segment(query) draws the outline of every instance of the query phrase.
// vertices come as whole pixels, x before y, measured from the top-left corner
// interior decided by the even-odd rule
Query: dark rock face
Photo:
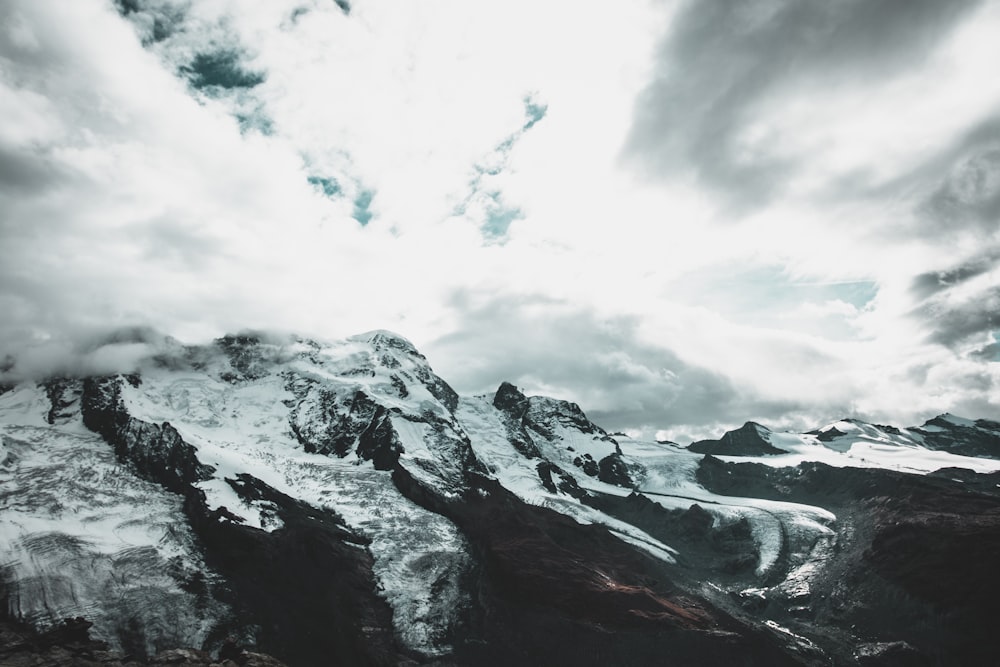
[[[495,393],[493,401],[493,406],[515,419],[519,420],[523,418],[528,408],[528,398],[514,386],[507,382],[503,382]]]
[[[225,578],[227,601],[233,606],[239,626],[257,627],[256,642],[260,649],[294,665],[346,664],[396,665],[407,661],[396,649],[389,606],[377,593],[370,554],[363,548],[368,542],[345,528],[342,519],[332,512],[317,509],[290,498],[249,475],[241,475],[231,485],[243,499],[268,501],[275,507],[284,527],[269,533],[226,520],[225,516],[207,510],[200,492],[194,490],[186,497],[185,510],[194,529],[205,548],[207,564]]]
[[[52,379],[45,383],[44,387],[51,406],[46,418],[49,424],[61,423],[73,416],[74,409],[78,408],[82,391],[82,384],[79,380],[61,379]]]
[[[532,435],[553,442],[561,439],[556,433],[556,427],[561,426],[610,444],[617,455],[621,453],[617,442],[600,427],[589,420],[577,404],[544,397],[527,397],[507,381],[500,385],[494,396],[493,404],[500,412],[507,431],[508,439],[517,450],[529,458],[542,457]],[[590,476],[597,477],[602,469],[592,456],[586,454],[575,459],[573,463]],[[624,468],[611,460],[604,464],[607,469],[605,475],[611,478],[620,478]]]
[[[602,459],[598,462],[598,472],[597,476],[599,480],[609,484],[620,486],[628,488],[634,486],[626,465],[619,453],[613,453]]]
[[[119,460],[132,466],[141,477],[158,483],[175,493],[183,493],[190,484],[209,478],[213,469],[198,462],[195,448],[184,442],[175,429],[166,421],[160,426],[130,417],[120,398],[122,376],[84,380],[81,401],[81,408],[84,424],[90,429],[98,433],[113,446]]]
[[[357,452],[362,459],[371,460],[376,469],[383,470],[390,470],[395,465],[403,451],[403,447],[392,424],[389,411],[378,405],[369,427],[360,436]]]
[[[800,663],[780,650],[777,643],[673,585],[663,564],[632,550],[599,525],[582,525],[552,510],[525,504],[491,479],[471,477],[469,491],[459,500],[442,498],[397,466],[392,479],[410,499],[453,520],[470,541],[480,566],[474,586],[476,608],[469,638],[457,648],[454,663],[485,666],[521,664],[582,665],[599,663],[641,665],[792,665]]]
[[[835,427],[832,427],[822,431],[817,430],[808,432],[809,434],[814,435],[822,442],[829,442],[845,435],[847,435]],[[712,452],[704,452],[708,454]]]
[[[256,642],[262,649],[295,665],[327,664],[333,655],[344,664],[396,665],[407,660],[396,651],[389,606],[377,593],[370,554],[364,549],[366,541],[347,530],[338,515],[310,507],[278,492],[257,479],[244,474],[229,484],[247,501],[263,500],[273,505],[284,527],[270,533],[238,524],[224,508],[211,512],[207,507],[204,492],[192,485],[205,477],[205,467],[198,462],[194,451],[168,423],[158,426],[130,417],[121,400],[121,378],[104,378],[85,381],[81,403],[85,426],[101,434],[115,449],[116,455],[143,477],[184,496],[184,511],[204,550],[206,563],[224,578],[226,585],[211,592],[236,610],[232,629],[238,633],[248,626],[256,628]],[[383,413],[362,436],[361,450],[370,455],[374,463],[387,469],[395,463],[391,424]]]
[[[686,510],[668,510],[645,495],[634,491],[626,498],[607,495],[592,494],[583,501],[589,505],[640,528],[650,535],[673,545],[680,549],[683,556],[678,556],[681,566],[697,565],[698,570],[724,574],[745,574],[752,571],[756,563],[756,553],[755,544],[749,523],[745,518],[726,524],[715,525],[714,516],[697,504],[693,504]]]
[[[927,448],[947,451],[955,454],[993,458],[1000,458],[1000,422],[983,419],[977,420],[970,425],[949,420],[947,415],[941,415],[925,422],[923,426],[910,429],[923,436],[923,443]]]
[[[971,470],[963,473],[966,482],[957,482],[947,476],[918,476],[880,469],[836,468],[817,463],[805,463],[795,468],[774,468],[752,463],[730,464],[705,456],[698,471],[698,480],[707,488],[719,493],[802,502],[827,508],[838,514],[840,529],[838,550],[824,563],[824,575],[814,582],[811,601],[815,622],[864,628],[866,636],[884,638],[869,645],[855,657],[862,664],[988,664],[992,662],[993,609],[1000,594],[1000,572],[995,565],[1000,554],[1000,493],[993,474],[977,484]]]
[[[538,458],[542,456],[540,452],[525,429],[524,419],[528,409],[528,398],[515,387],[509,383],[503,381],[494,396],[493,404],[500,412],[507,434],[508,439],[517,451],[529,458]]]
[[[190,667],[194,666],[217,667],[284,667],[284,663],[268,655],[244,650],[233,642],[226,643],[215,659],[208,652],[187,648],[179,648],[163,651],[147,660],[110,651],[105,643],[91,639],[89,635],[91,623],[82,618],[68,618],[60,625],[40,634],[30,627],[11,620],[0,620],[0,663],[6,667],[118,667],[163,666]]]
[[[597,477],[600,471],[600,468],[598,464],[589,453],[575,457],[573,461],[574,465],[581,469],[586,475],[593,477]]]
[[[435,512],[401,514],[419,531],[423,524],[449,533],[455,549],[423,552],[404,542],[399,570],[383,570],[389,540],[376,531],[371,543],[322,502],[293,499],[249,473],[201,484],[211,472],[171,423],[150,424],[128,413],[140,376],[49,381],[44,387],[52,408],[42,415],[52,426],[75,422],[78,409],[86,426],[103,436],[130,471],[179,495],[198,548],[197,569],[175,563],[179,588],[220,609],[204,646],[157,652],[162,646],[123,642],[133,656],[115,656],[87,638],[85,621],[74,621],[43,640],[23,638],[11,649],[0,634],[0,665],[172,664],[311,665],[679,665],[882,665],[993,664],[994,608],[1000,593],[1000,473],[985,475],[953,467],[922,477],[889,470],[838,468],[811,462],[792,468],[726,463],[708,454],[696,465],[695,480],[711,493],[814,505],[834,514],[742,500],[727,504],[692,487],[689,475],[697,460],[678,446],[630,457],[574,403],[525,395],[505,382],[492,398],[504,431],[486,405],[464,406],[406,339],[378,331],[331,362],[316,344],[294,346],[295,360],[330,365],[304,374],[276,360],[276,345],[251,334],[219,339],[210,354],[191,348],[166,358],[161,368],[206,369],[206,384],[233,383],[223,391],[265,403],[255,384],[284,388],[256,437],[277,438],[298,458],[338,473],[321,479],[346,481],[353,467],[303,456],[286,436],[284,421],[307,453],[343,457],[356,452],[365,489],[379,489],[381,502]],[[455,602],[455,622],[431,626],[436,647],[454,651],[437,658],[403,649],[382,584],[450,558],[462,564],[420,581],[431,596]],[[941,448],[964,452],[992,451],[1000,424],[942,418],[926,423],[921,435]],[[778,454],[765,427],[749,422],[741,428],[689,449],[728,456]],[[471,447],[474,440],[493,471],[514,460],[517,496],[488,475]],[[646,532],[659,546],[613,522],[580,524],[598,512]],[[238,506],[210,508],[203,487],[222,499],[234,492]],[[893,433],[904,444],[912,434],[863,424],[870,439]],[[583,474],[633,491],[606,494]],[[354,524],[367,531],[382,515],[378,506]],[[260,524],[240,518],[241,506],[259,510]],[[241,650],[229,635],[279,658]],[[816,436],[830,443],[846,434],[829,428]],[[136,559],[134,567],[160,567],[166,560]],[[367,509],[351,495],[343,507]],[[142,635],[141,619],[124,631]],[[0,610],[12,592],[0,589]],[[335,382],[323,382],[327,371],[340,374]],[[639,493],[642,480],[654,491]],[[793,581],[800,567],[810,573]],[[503,450],[505,434],[514,450]]]
[[[526,428],[533,430],[549,440],[555,437],[554,426],[558,424],[587,435],[593,435],[600,439],[614,444],[616,449],[620,453],[614,440],[599,426],[590,421],[585,414],[576,403],[543,397],[534,396],[527,399],[527,409],[522,417],[522,421]]]
[[[427,368],[422,366],[418,366],[415,372],[417,379],[428,389],[430,393],[446,407],[450,412],[454,412],[458,405],[459,399],[458,394],[442,379],[433,373]]]
[[[537,471],[544,488],[553,493],[562,492],[572,497],[579,499],[587,497],[591,494],[581,488],[574,477],[573,477],[554,464],[548,461],[541,461],[537,467]]]
[[[343,457],[357,448],[362,435],[372,426],[376,411],[376,403],[361,389],[345,392],[338,392],[309,383],[295,383],[291,381],[285,386],[299,398],[289,415],[291,429],[306,451]]]
[[[689,450],[697,453],[730,456],[754,456],[786,453],[785,451],[775,447],[771,444],[768,438],[769,431],[764,427],[753,422],[747,422],[739,429],[728,432],[719,440],[704,440],[696,442],[690,445]]]
[[[426,358],[414,347],[412,343],[401,336],[388,332],[380,331],[372,334],[368,339],[376,351],[382,353],[378,360],[382,365],[391,368],[396,368],[400,365],[393,355],[401,353],[421,362],[425,362]],[[452,412],[457,408],[459,398],[457,393],[441,378],[432,372],[426,363],[420,363],[414,367],[414,372],[418,381],[426,387],[431,394]]]

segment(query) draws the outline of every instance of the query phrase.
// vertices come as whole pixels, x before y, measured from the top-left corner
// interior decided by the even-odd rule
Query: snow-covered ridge
[[[41,624],[76,615],[90,616],[102,637],[120,644],[130,641],[127,618],[143,619],[142,639],[150,653],[184,633],[190,643],[208,642],[215,631],[234,628],[231,608],[212,597],[212,585],[228,577],[201,556],[213,526],[271,545],[309,521],[312,511],[358,555],[358,573],[370,571],[375,591],[392,609],[391,631],[409,654],[432,660],[453,654],[476,595],[468,580],[481,567],[457,506],[490,494],[488,480],[529,506],[557,512],[584,526],[602,527],[619,542],[675,573],[706,580],[730,596],[755,597],[804,608],[826,562],[837,552],[842,518],[838,512],[791,496],[744,497],[706,484],[705,468],[730,462],[760,463],[777,470],[815,461],[838,467],[924,473],[947,467],[986,472],[1000,470],[993,453],[1000,425],[943,415],[909,430],[843,419],[806,434],[779,433],[753,421],[719,438],[685,448],[608,434],[575,404],[549,397],[527,396],[506,382],[493,395],[460,398],[407,339],[390,332],[375,331],[334,342],[251,333],[226,336],[206,346],[186,346],[142,331],[107,345],[143,345],[147,354],[131,357],[130,373],[22,383],[0,395],[0,476],[13,492],[0,497],[0,546],[6,589],[20,591],[11,610]],[[147,591],[133,604],[112,606],[107,590],[126,600],[133,589]],[[82,583],[69,583],[58,569],[68,562]],[[45,478],[47,494],[27,493],[29,483]],[[165,608],[182,620],[171,625],[162,619]],[[204,574],[201,589],[190,582],[194,570]],[[131,567],[138,555],[148,568]],[[97,562],[93,576],[79,574]]]

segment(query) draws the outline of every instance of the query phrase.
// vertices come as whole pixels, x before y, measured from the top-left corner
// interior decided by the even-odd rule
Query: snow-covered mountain
[[[0,611],[44,630],[70,616],[92,621],[91,636],[138,658],[183,646],[218,650],[228,636],[294,665],[353,664],[516,664],[797,665],[984,664],[1000,577],[994,569],[1000,546],[1000,423],[943,415],[908,430],[845,419],[804,434],[778,433],[756,423],[687,447],[608,434],[573,403],[525,394],[505,382],[491,396],[459,397],[405,338],[380,330],[335,343],[244,334],[196,348],[161,339],[124,341],[149,348],[145,359],[130,374],[53,378],[0,387]]]

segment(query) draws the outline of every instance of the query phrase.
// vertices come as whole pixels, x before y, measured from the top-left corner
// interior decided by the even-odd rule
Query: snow
[[[33,400],[33,391],[23,390],[0,405],[4,454],[0,477],[0,562],[5,564],[9,594],[8,613],[44,627],[68,617],[84,616],[95,623],[93,635],[120,649],[118,632],[133,618],[143,619],[151,651],[153,642],[195,644],[202,642],[228,610],[217,601],[200,602],[169,573],[214,577],[202,561],[191,532],[185,522],[180,497],[132,475],[118,464],[110,447],[97,436],[85,431],[79,421],[64,426],[36,425],[49,408]],[[27,406],[44,407],[42,412],[23,409]]]
[[[50,402],[43,388],[32,383],[22,383],[10,391],[0,395],[0,418],[3,424],[13,424],[25,426],[35,426],[44,428],[49,426],[46,416],[50,408]]]
[[[199,460],[216,468],[213,479],[199,484],[213,507],[224,506],[251,526],[271,531],[281,528],[266,503],[244,504],[227,480],[246,472],[281,492],[319,508],[337,512],[352,530],[371,540],[369,549],[374,559],[373,569],[381,591],[394,610],[394,624],[403,642],[412,649],[430,657],[447,654],[452,648],[441,640],[467,603],[458,582],[469,565],[467,542],[456,527],[447,520],[416,505],[400,494],[387,471],[378,471],[352,453],[343,459],[304,452],[289,427],[289,405],[294,405],[294,395],[285,388],[285,379],[275,374],[247,384],[231,385],[199,373],[154,372],[145,376],[140,388],[123,388],[131,414],[151,422],[169,421],[185,441],[196,447]],[[454,474],[431,450],[426,424],[393,417],[408,458]],[[323,358],[324,366],[310,366],[314,379],[354,386],[360,378],[334,374],[345,358],[356,360],[363,347],[342,345]],[[391,405],[417,415],[434,398],[423,387],[413,384],[405,401],[393,395]],[[367,385],[378,385],[377,378],[361,378]],[[291,365],[300,370],[306,363],[300,360]],[[441,480],[431,475],[429,482],[440,486]]]
[[[235,480],[228,478],[214,478],[196,485],[206,493],[206,505],[211,509],[223,508],[240,519],[239,523],[268,532],[272,532],[282,527],[283,523],[277,514],[277,507],[272,503],[261,501],[255,501],[249,502],[240,498],[233,487]]]
[[[977,426],[974,420],[961,417],[948,413],[943,413],[939,418],[957,426],[968,428],[976,428]]]
[[[496,477],[502,486],[528,503],[549,508],[569,516],[581,524],[599,524],[605,526],[616,536],[630,544],[641,548],[656,557],[669,563],[675,563],[676,550],[635,527],[581,503],[577,500],[560,493],[551,493],[543,485],[536,469],[541,459],[529,459],[516,450],[506,438],[500,414],[485,398],[461,398],[456,416],[469,436],[476,456]],[[600,482],[583,474],[573,465],[562,468],[573,477],[581,487],[621,496],[629,494],[630,490]],[[552,445],[539,438],[534,441],[542,449],[553,449]],[[569,430],[565,429],[562,437],[573,437]]]
[[[679,448],[629,439],[621,439],[620,444],[625,460],[641,466],[645,471],[639,483],[639,491],[667,509],[686,509],[696,503],[716,517],[716,523],[728,523],[744,517],[748,520],[758,551],[757,577],[766,577],[777,563],[782,553],[787,550],[794,554],[803,551],[802,544],[812,544],[821,538],[829,538],[834,532],[828,527],[836,522],[836,516],[825,509],[801,504],[752,498],[744,498],[711,493],[698,484],[695,477],[702,455]],[[745,460],[753,457],[718,457]],[[758,457],[765,460],[770,457]]]
[[[793,467],[805,462],[818,462],[837,467],[881,468],[903,472],[923,474],[948,467],[966,468],[982,473],[1000,470],[1000,461],[996,460],[964,456],[947,452],[927,449],[921,446],[914,433],[904,430],[901,435],[889,434],[869,425],[848,424],[852,431],[829,442],[821,442],[813,436],[787,433],[771,433],[772,444],[789,453],[755,457],[738,457],[718,456],[721,460],[735,462],[757,462],[773,467]],[[841,422],[835,425],[842,433],[848,430],[840,427]]]
[[[225,508],[242,524],[272,533],[283,528],[273,503],[242,499],[239,476],[248,473],[281,493],[340,516],[350,530],[368,539],[378,589],[392,607],[398,637],[411,651],[431,659],[452,651],[445,640],[471,602],[460,584],[472,565],[467,542],[454,523],[409,501],[395,486],[390,472],[378,470],[352,452],[343,458],[305,452],[289,423],[299,400],[315,400],[314,386],[340,397],[361,391],[386,410],[403,449],[399,462],[412,476],[445,496],[456,497],[465,490],[464,464],[471,454],[507,489],[525,502],[557,511],[580,523],[602,525],[621,541],[672,565],[681,554],[674,547],[563,492],[546,489],[537,470],[541,462],[553,463],[587,492],[625,497],[634,491],[587,476],[573,461],[588,453],[596,463],[619,448],[638,491],[668,510],[686,510],[696,503],[712,515],[716,528],[746,519],[755,544],[758,586],[780,566],[789,568],[783,580],[766,591],[791,600],[808,597],[821,563],[836,546],[836,517],[827,510],[803,504],[719,495],[705,490],[696,479],[702,456],[677,446],[620,437],[616,441],[577,429],[560,400],[529,398],[530,412],[544,428],[527,431],[543,458],[528,458],[511,445],[503,417],[487,398],[461,398],[454,415],[419,378],[428,376],[429,368],[410,342],[390,332],[376,331],[322,346],[309,341],[260,344],[263,376],[233,383],[220,379],[230,366],[224,353],[216,349],[199,370],[155,368],[144,373],[139,387],[122,384],[122,399],[132,416],[153,423],[169,422],[196,450],[199,461],[215,468],[211,478],[198,483],[210,508]],[[205,572],[176,497],[132,475],[115,461],[111,447],[84,428],[78,415],[54,426],[46,422],[50,404],[43,388],[26,383],[0,396],[0,554],[0,563],[14,563],[16,578],[29,583],[11,603],[32,618],[109,614],[106,595],[127,596],[142,587],[157,591],[161,606],[181,619],[173,631],[203,638],[224,609],[217,605],[200,615],[161,564],[173,558],[191,572]],[[1000,462],[925,449],[921,433],[911,430],[892,431],[854,420],[840,420],[820,430],[844,433],[824,443],[813,435],[758,431],[785,454],[719,459],[784,467],[812,460],[835,466],[875,467],[921,473],[954,466],[986,473],[1000,469]],[[297,417],[320,432],[335,415],[310,403]],[[118,618],[98,619],[98,634],[107,640]],[[957,426],[976,426],[970,420],[943,414],[942,419]],[[146,563],[124,573],[118,563]]]

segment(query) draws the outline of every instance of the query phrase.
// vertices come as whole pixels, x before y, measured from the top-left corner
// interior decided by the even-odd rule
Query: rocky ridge
[[[248,334],[224,337],[210,346],[188,347],[157,339],[146,362],[130,374],[21,383],[0,394],[1,535],[0,594],[8,617],[45,629],[75,615],[89,618],[99,641],[144,661],[185,645],[216,655],[228,637],[292,665],[339,664],[688,664],[718,665],[932,664],[943,655],[960,655],[971,664],[985,657],[987,610],[1000,585],[987,569],[964,566],[968,553],[989,564],[998,536],[994,423],[945,416],[909,430],[844,420],[807,434],[776,433],[751,422],[723,437],[682,448],[607,434],[574,403],[524,394],[506,382],[489,397],[460,397],[436,374],[410,342],[380,330],[336,343]]]

